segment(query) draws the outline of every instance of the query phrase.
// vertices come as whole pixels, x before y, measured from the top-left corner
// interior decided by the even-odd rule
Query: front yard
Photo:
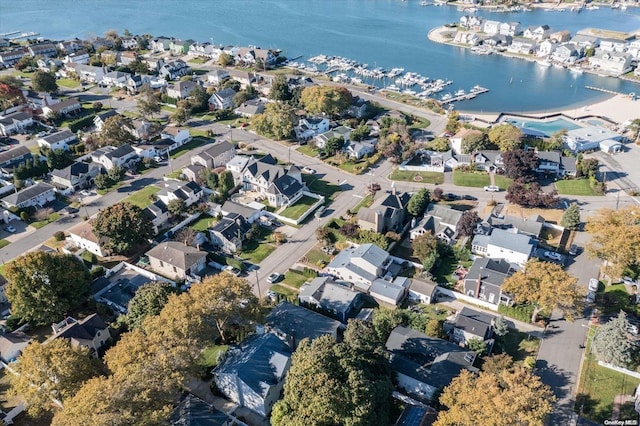
[[[322,195],[328,200],[333,200],[338,192],[342,191],[341,187],[338,185],[330,183],[328,181],[318,178],[313,175],[303,174],[302,176],[303,180],[306,184],[310,191],[317,194]]]
[[[183,155],[191,150],[204,144],[209,142],[208,140],[197,137],[198,138],[194,138],[186,144],[171,152],[170,157],[171,159],[175,159]]]
[[[256,239],[249,241],[245,244],[240,257],[254,264],[258,264],[272,253],[276,248],[276,246],[268,242],[268,238],[272,231],[263,227],[259,227],[260,233]]]
[[[591,187],[588,179],[572,179],[570,180],[560,180],[555,183],[556,188],[559,194],[564,195],[591,196],[600,196],[605,194],[598,193],[594,191]]]
[[[297,201],[292,205],[286,208],[281,212],[279,214],[290,219],[297,220],[313,206],[318,200],[314,198],[307,196],[303,196]]]
[[[54,222],[61,218],[61,214],[56,212],[50,214],[46,220],[31,222],[30,225],[37,229],[39,229],[49,224],[50,223]]]
[[[395,169],[389,176],[389,179],[399,181],[419,182],[427,184],[442,184],[444,181],[444,174],[439,172],[431,172],[409,171]]]
[[[302,145],[297,148],[297,151],[307,156],[314,158],[318,156],[319,154],[319,150],[310,144],[305,144],[307,145]]]
[[[522,361],[529,356],[536,356],[540,346],[541,340],[535,337],[530,336],[530,334],[518,331],[519,330],[509,329],[509,332],[504,336],[500,337],[496,336],[496,343],[494,349],[494,353],[505,353],[511,356],[516,361]]]
[[[453,170],[453,184],[459,186],[472,187],[476,187],[480,188],[491,185],[491,182],[489,174],[485,172],[465,172],[457,170]],[[501,190],[506,190],[513,181],[505,176],[495,174],[495,183]]]
[[[155,186],[148,186],[135,192],[123,200],[124,202],[128,202],[137,206],[142,209],[144,209],[153,203],[152,196],[161,190],[160,188]]]

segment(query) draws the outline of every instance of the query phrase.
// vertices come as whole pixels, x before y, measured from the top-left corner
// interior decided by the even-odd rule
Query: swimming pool
[[[525,121],[512,118],[508,118],[503,122],[508,122],[521,129],[527,134],[528,133],[535,135],[539,133],[545,136],[550,137],[552,134],[564,129],[571,130],[581,128],[581,126],[568,120],[560,118],[552,121]],[[528,132],[525,130],[533,130],[533,132]]]

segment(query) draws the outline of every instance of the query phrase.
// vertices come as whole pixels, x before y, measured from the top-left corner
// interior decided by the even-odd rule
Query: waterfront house
[[[630,55],[637,60],[638,59],[640,59],[640,38],[636,38],[636,39],[630,41],[627,48],[626,52]]]
[[[174,99],[184,99],[190,96],[191,92],[199,85],[195,82],[190,80],[178,82],[167,87],[166,92],[167,96]]]
[[[432,203],[428,207],[422,219],[413,218],[411,223],[410,234],[410,241],[426,233],[430,233],[434,235],[440,240],[446,244],[450,244],[456,240],[458,225],[463,215],[462,211],[454,209],[447,205],[436,204]]]
[[[17,192],[12,193],[2,199],[2,201],[7,208],[16,207],[14,208],[22,209],[30,207],[40,208],[55,200],[55,188],[50,184],[43,182],[39,182],[35,184],[27,187]]]
[[[459,20],[459,25],[464,28],[469,29],[479,30],[481,28],[482,22],[482,18],[475,15],[463,15]]]
[[[176,241],[168,241],[157,245],[145,253],[149,260],[149,264],[151,269],[160,274],[167,277],[176,277],[181,280],[192,277],[200,272],[205,268],[207,252],[202,251],[198,249]]]
[[[51,182],[58,187],[65,189],[69,189],[73,191],[93,186],[93,180],[100,172],[102,168],[99,164],[82,162],[75,162],[68,167],[61,169],[54,169],[51,173]]]
[[[514,37],[522,34],[521,26],[519,22],[504,22],[500,24],[498,33],[502,35],[510,36]]]
[[[576,49],[577,45],[571,43],[567,43],[558,46],[552,53],[552,60],[562,63],[574,63],[581,55],[580,51]]]
[[[622,53],[626,51],[628,44],[626,40],[607,38],[600,39],[599,50],[606,52],[613,52]]]
[[[345,324],[359,313],[362,303],[362,293],[344,285],[339,284],[335,282],[328,276],[314,278],[311,282],[301,285],[298,297],[299,301],[303,306],[308,305],[325,313]]]
[[[20,133],[24,132],[27,128],[33,125],[33,117],[29,113],[23,112],[15,112],[10,114],[0,116],[0,135],[4,136],[8,136],[16,133]]]
[[[464,306],[461,311],[458,312],[454,323],[452,339],[455,343],[459,344],[468,345],[471,340],[476,339],[483,341],[491,339],[493,332],[493,325],[495,321],[495,316],[474,310]]]
[[[330,121],[327,117],[319,116],[312,117],[307,117],[300,119],[298,125],[294,129],[296,137],[299,141],[306,141],[320,134],[328,131],[330,126]]]
[[[513,38],[512,36],[497,34],[492,36],[483,40],[482,39],[482,44],[487,46],[505,48],[510,45],[511,45]]]
[[[57,49],[54,43],[41,43],[40,44],[30,45],[28,47],[29,54],[33,57],[39,56],[46,57],[53,57],[57,56]]]
[[[171,39],[166,37],[159,37],[153,39],[149,41],[149,48],[150,50],[163,52],[161,51],[168,51],[171,43]]]
[[[195,40],[190,40],[172,39],[169,44],[169,48],[170,52],[176,55],[180,55],[187,54],[191,45],[195,43]]]
[[[82,106],[80,102],[77,98],[72,97],[61,101],[43,106],[42,109],[43,115],[48,118],[53,116],[62,117],[78,114],[78,112],[82,110]]]
[[[209,59],[213,58],[214,52],[214,47],[211,43],[207,42],[203,43],[198,42],[194,42],[189,46],[188,53],[193,56],[197,56],[204,57]]]
[[[538,243],[527,235],[519,234],[516,229],[510,229],[506,230],[500,229],[493,229],[490,235],[475,235],[472,241],[472,253],[494,259],[503,259],[512,264],[522,266],[528,261]]]
[[[557,43],[549,39],[546,39],[540,43],[538,47],[537,56],[544,57],[550,56],[555,50],[557,46]]]
[[[207,168],[212,169],[226,165],[235,155],[235,146],[226,141],[219,141],[211,145],[207,148],[192,156],[191,157],[191,165],[200,165]]]
[[[466,138],[470,138],[482,135],[482,131],[475,129],[469,129],[463,127],[454,135],[450,137],[450,145],[453,150],[456,154],[460,154],[464,153],[463,150],[463,140]]]
[[[121,39],[121,44],[123,49],[132,50],[138,49],[139,45],[138,41],[135,37],[129,36],[122,36]]]
[[[166,80],[174,80],[178,79],[183,76],[188,74],[191,70],[183,60],[177,59],[177,60],[162,64],[159,69],[159,75]]]
[[[615,132],[599,126],[587,126],[574,129],[568,131],[564,138],[565,145],[574,152],[580,152],[600,149],[600,142],[610,139],[619,142],[623,140],[623,136]]]
[[[264,329],[268,332],[273,333],[286,343],[294,351],[302,339],[307,339],[312,340],[321,336],[328,335],[337,340],[339,331],[345,327],[340,322],[303,307],[292,304],[288,302],[282,302],[274,307],[265,319]]]
[[[320,134],[315,137],[315,143],[318,148],[323,149],[328,141],[333,138],[342,138],[345,143],[349,140],[350,134],[353,129],[349,127],[345,126],[341,126],[334,128]]]
[[[218,390],[229,399],[241,407],[245,407],[258,414],[265,417],[269,415],[274,405],[281,397],[286,375],[290,367],[292,350],[275,335],[271,333],[250,335],[239,344],[231,346],[224,355],[222,360],[213,371],[213,380]]]
[[[20,356],[22,352],[29,344],[32,340],[31,337],[20,331],[14,331],[14,332],[2,334],[0,336],[0,360],[5,363],[10,363],[15,361]]]
[[[572,37],[570,41],[573,44],[584,50],[585,49],[597,48],[600,44],[600,39],[597,37],[578,33]]]
[[[615,76],[627,73],[632,69],[631,66],[632,57],[626,53],[619,53],[615,51],[598,51],[595,55],[588,58],[590,68],[599,72],[603,72]]]
[[[234,107],[234,97],[236,94],[235,90],[231,88],[227,88],[216,92],[212,94],[208,101],[211,108],[216,109],[226,109]]]
[[[251,66],[259,63],[260,68],[270,68],[275,65],[277,59],[271,50],[256,48],[239,48],[235,53],[234,59],[236,63],[246,66]]]
[[[54,133],[40,137],[37,141],[38,147],[49,149],[53,151],[60,149],[66,151],[70,151],[69,145],[73,145],[78,143],[78,140],[75,134],[68,129],[62,129]]]
[[[453,42],[470,46],[477,46],[481,40],[477,33],[473,31],[464,32],[462,31],[458,31],[455,36]]]
[[[384,194],[375,200],[370,207],[362,207],[358,210],[357,217],[357,223],[360,228],[364,230],[371,230],[383,234],[390,231],[401,233],[406,215],[406,207],[412,195],[406,192],[398,193],[394,190],[390,193]]]
[[[115,41],[111,39],[103,37],[95,37],[91,42],[92,48],[93,46],[94,51],[103,50],[100,48],[114,49],[115,47]]]
[[[108,255],[107,251],[104,249],[104,245],[108,240],[106,237],[98,238],[93,230],[93,226],[90,221],[85,221],[74,226],[67,230],[70,242],[72,246],[82,249],[101,257],[104,257]]]
[[[6,67],[10,67],[14,65],[23,57],[29,53],[26,48],[20,47],[22,48],[18,48],[8,51],[0,52],[0,63]]]
[[[452,380],[464,369],[474,372],[479,371],[472,366],[476,357],[476,353],[439,338],[431,337],[425,334],[407,327],[399,326],[392,331],[386,342],[386,347],[391,355],[391,363],[396,374],[396,382],[400,392],[426,403],[432,399],[438,391],[449,385]]]
[[[344,249],[326,266],[325,271],[329,274],[337,278],[354,284],[361,289],[368,290],[372,283],[376,278],[385,277],[390,275],[388,270],[393,262],[388,252],[373,244],[367,243],[356,247],[352,247]]]
[[[501,22],[497,21],[490,20],[486,20],[483,24],[483,32],[489,35],[493,35],[501,33],[500,32]]]
[[[533,54],[537,49],[537,43],[533,40],[525,38],[519,37],[514,37],[510,46],[507,47],[507,51],[510,52],[520,54],[526,54],[524,55]]]
[[[67,55],[63,58],[63,63],[69,63],[88,64],[90,59],[89,53],[85,50],[79,50],[81,51],[72,52]]]
[[[506,260],[500,259],[476,258],[464,280],[464,294],[497,305],[500,303],[508,305],[512,304],[513,300],[512,296],[502,292],[501,288],[505,279],[513,274],[516,270]]]
[[[523,37],[541,42],[549,37],[550,33],[551,33],[549,25],[542,25],[540,26],[530,26],[523,32]]]
[[[227,254],[232,255],[242,250],[243,244],[246,238],[246,234],[250,231],[251,225],[246,221],[244,217],[236,213],[230,213],[211,226],[209,230],[210,235],[209,238],[213,246]]]
[[[70,340],[71,347],[84,347],[90,349],[90,355],[94,358],[98,358],[100,349],[111,339],[108,325],[102,319],[99,315],[94,313],[79,321],[71,317],[65,318],[62,322],[52,325],[54,334],[45,341],[45,345],[55,339],[61,338]]]
[[[91,155],[92,161],[102,165],[107,170],[117,167],[130,168],[140,160],[135,150],[128,144],[124,144],[119,147],[105,146],[94,151]]]
[[[569,41],[571,38],[571,33],[567,30],[563,30],[561,31],[555,32],[550,34],[549,37],[550,40],[556,43],[563,43]]]

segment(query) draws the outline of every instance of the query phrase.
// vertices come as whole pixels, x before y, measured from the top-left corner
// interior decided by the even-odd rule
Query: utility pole
[[[259,299],[261,299],[261,292],[259,282],[259,278],[257,268],[255,271],[254,269],[256,280],[256,284],[258,292]]]
[[[619,207],[620,194],[618,190],[616,200],[616,211],[618,211]]]

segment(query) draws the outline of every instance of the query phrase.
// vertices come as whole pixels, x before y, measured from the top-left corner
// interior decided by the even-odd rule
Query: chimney
[[[480,289],[481,285],[481,271],[478,276],[478,278],[476,284],[476,288],[475,297],[478,298],[479,298]]]

